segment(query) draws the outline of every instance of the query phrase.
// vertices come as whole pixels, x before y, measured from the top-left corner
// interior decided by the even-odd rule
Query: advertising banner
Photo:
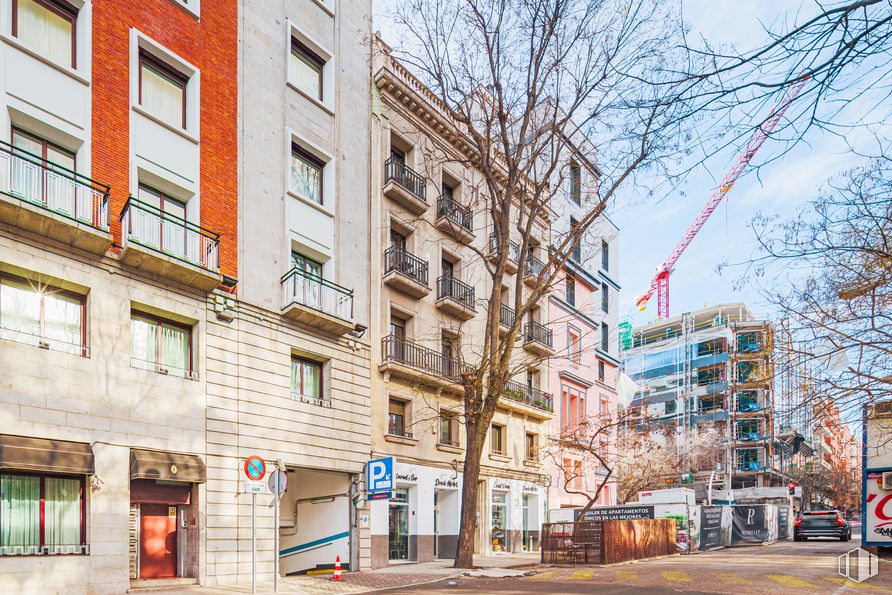
[[[882,490],[882,478],[884,470],[880,471],[868,469],[864,471],[863,496],[865,505],[863,519],[865,540],[865,545],[892,546],[892,490]]]
[[[718,548],[722,546],[722,506],[700,506],[700,549],[704,551]]]
[[[790,530],[791,510],[789,506],[778,506],[777,519],[778,526],[777,535],[777,540],[783,540],[791,538]]]
[[[732,521],[731,544],[735,545],[747,543],[763,543],[769,541],[770,535],[766,505],[743,505],[732,507]]]
[[[618,506],[616,507],[608,507],[594,508],[586,511],[584,515],[580,516],[579,511],[575,511],[576,520],[592,521],[613,520],[625,520],[654,519],[654,506]]]

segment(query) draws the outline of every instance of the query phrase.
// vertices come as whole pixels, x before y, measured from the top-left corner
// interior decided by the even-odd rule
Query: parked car
[[[831,537],[848,542],[851,538],[851,525],[838,510],[821,510],[819,511],[803,511],[795,521],[794,532],[794,541],[804,541],[811,537]]]

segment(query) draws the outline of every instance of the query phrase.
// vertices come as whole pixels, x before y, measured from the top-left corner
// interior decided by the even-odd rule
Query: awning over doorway
[[[196,483],[206,483],[206,468],[201,458],[196,455],[136,449],[131,449],[131,479],[148,479]]]
[[[76,474],[95,474],[94,455],[90,444],[86,443],[18,436],[0,434],[0,469],[9,469]]]

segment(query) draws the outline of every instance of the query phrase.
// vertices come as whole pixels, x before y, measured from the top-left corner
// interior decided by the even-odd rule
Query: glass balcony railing
[[[295,303],[346,321],[351,321],[353,317],[353,291],[345,288],[302,269],[298,267],[294,267],[281,278],[285,294],[284,310]]]
[[[219,235],[196,224],[166,212],[154,206],[130,196],[125,206],[121,218],[124,247],[131,242],[182,262],[214,272],[219,272]]]
[[[61,216],[104,232],[109,230],[109,212],[108,207],[109,187],[69,169],[45,160],[41,157],[16,147],[4,141],[0,141],[0,194],[19,199]]]

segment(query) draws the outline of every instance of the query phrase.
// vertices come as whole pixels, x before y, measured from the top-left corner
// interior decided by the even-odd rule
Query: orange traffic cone
[[[343,581],[341,564],[339,554],[336,558],[336,562],[334,567],[334,571],[331,580],[334,581]]]

